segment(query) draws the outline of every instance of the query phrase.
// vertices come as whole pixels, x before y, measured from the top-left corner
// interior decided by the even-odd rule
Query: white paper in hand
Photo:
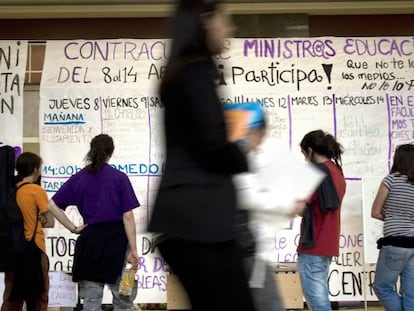
[[[294,158],[288,150],[282,150],[276,146],[269,143],[263,146],[263,154],[262,165],[257,168],[257,178],[259,189],[271,193],[274,198],[276,206],[284,207],[288,206],[292,208],[296,200],[301,199],[308,199],[314,193],[324,177],[324,173],[309,163]]]

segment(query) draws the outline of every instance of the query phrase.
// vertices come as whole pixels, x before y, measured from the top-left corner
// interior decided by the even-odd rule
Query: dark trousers
[[[240,252],[235,242],[233,241],[218,243],[203,243],[174,239],[166,239],[158,245],[161,254],[168,264],[173,273],[178,276],[180,280],[187,292],[192,306],[192,310],[197,311],[227,311],[231,310],[244,311],[253,311],[255,310]]]
[[[42,253],[41,258],[41,262],[44,284],[45,289],[40,295],[36,301],[33,311],[47,311],[48,307],[49,278],[48,274],[49,268],[49,261],[47,255],[44,253]],[[14,279],[14,272],[5,272],[5,287],[3,295],[3,303],[0,311],[19,311],[23,310],[24,301],[22,300],[13,301],[13,302],[8,301],[13,285]]]

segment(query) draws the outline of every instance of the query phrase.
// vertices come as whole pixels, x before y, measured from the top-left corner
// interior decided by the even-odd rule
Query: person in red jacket
[[[304,136],[300,144],[301,150],[306,160],[313,163],[327,175],[318,188],[308,201],[302,220],[300,241],[297,249],[298,255],[298,265],[303,293],[308,307],[314,311],[330,311],[331,307],[327,280],[332,256],[339,256],[339,244],[341,215],[341,204],[345,193],[346,185],[341,166],[341,155],[343,151],[342,147],[333,136],[321,130],[316,130],[308,133]]]

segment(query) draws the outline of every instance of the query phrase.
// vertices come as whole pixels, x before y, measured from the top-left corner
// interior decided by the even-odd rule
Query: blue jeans
[[[309,309],[313,311],[331,311],[331,304],[329,298],[328,280],[329,268],[331,261],[331,257],[325,256],[318,256],[301,253],[298,253],[298,262],[297,262],[299,271],[302,289],[303,293]]]
[[[80,297],[84,299],[83,308],[84,311],[102,311],[102,301],[103,295],[104,283],[101,283],[89,281],[79,281]],[[107,284],[111,291],[113,298],[113,306],[115,311],[130,311],[135,309],[133,303],[136,297],[137,293],[137,282],[134,283],[134,287],[131,296],[123,296],[118,293],[119,287],[119,282],[116,282],[116,284]]]
[[[383,246],[379,253],[374,283],[374,290],[379,300],[387,311],[410,311],[414,310],[414,248],[404,248],[392,246]],[[400,277],[400,290],[398,294],[396,287],[398,277]]]

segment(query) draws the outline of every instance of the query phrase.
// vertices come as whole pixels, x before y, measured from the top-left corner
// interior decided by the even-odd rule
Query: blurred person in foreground
[[[383,233],[384,237],[378,240],[379,255],[377,261],[374,284],[374,290],[379,300],[387,311],[400,311],[414,310],[414,145],[410,144],[405,144],[397,147],[394,157],[393,165],[389,174],[382,181],[372,206],[371,217],[384,221]],[[399,289],[397,285],[398,279],[400,284]]]
[[[307,202],[307,206],[303,214],[299,244],[297,249],[298,255],[298,266],[303,294],[310,311],[331,311],[331,305],[329,297],[328,281],[329,267],[333,256],[339,256],[339,244],[342,200],[345,194],[346,185],[341,166],[342,147],[332,135],[321,130],[316,130],[308,133],[304,136],[300,144],[300,148],[306,160],[314,164],[326,174],[324,179],[315,192]]]
[[[159,250],[174,274],[178,276],[188,295],[193,310],[225,310],[252,311],[254,307],[239,247],[235,240],[235,214],[237,206],[235,189],[232,180],[232,174],[248,170],[246,157],[236,144],[228,141],[223,112],[216,90],[217,69],[212,57],[220,52],[225,39],[230,36],[234,28],[229,18],[219,10],[215,1],[183,0],[178,2],[174,19],[172,45],[169,59],[160,89],[160,95],[165,108],[164,122],[166,142],[166,169],[160,184],[148,229],[151,232],[158,233],[157,244]]]
[[[278,287],[274,278],[275,273],[272,268],[262,256],[264,240],[268,238],[265,232],[266,224],[272,228],[272,233],[278,231],[278,226],[291,215],[295,215],[300,212],[299,203],[295,208],[278,203],[278,193],[261,187],[261,169],[266,166],[266,158],[261,147],[262,143],[265,138],[267,129],[264,110],[259,103],[246,103],[242,104],[232,104],[224,106],[225,112],[242,111],[249,113],[246,134],[237,141],[248,158],[249,171],[235,175],[234,180],[237,192],[239,209],[236,218],[236,230],[239,242],[243,253],[244,261],[249,278],[249,283],[257,311],[284,311],[283,302]],[[268,237],[273,240],[274,236]]]
[[[130,263],[137,270],[139,260],[137,252],[135,220],[133,211],[139,204],[127,175],[110,166],[108,163],[114,151],[113,138],[105,134],[99,134],[91,140],[90,149],[86,157],[88,165],[67,180],[49,202],[49,210],[63,226],[72,232],[80,235],[76,242],[73,268],[72,272],[74,281],[79,283],[80,296],[84,299],[83,310],[88,311],[100,311],[102,302],[104,285],[107,284],[112,293],[114,310],[134,310],[133,302],[137,292],[136,283],[130,296],[120,295],[118,290],[122,270],[126,261]],[[70,204],[77,207],[83,219],[84,225],[78,227],[67,217],[64,211]]]

